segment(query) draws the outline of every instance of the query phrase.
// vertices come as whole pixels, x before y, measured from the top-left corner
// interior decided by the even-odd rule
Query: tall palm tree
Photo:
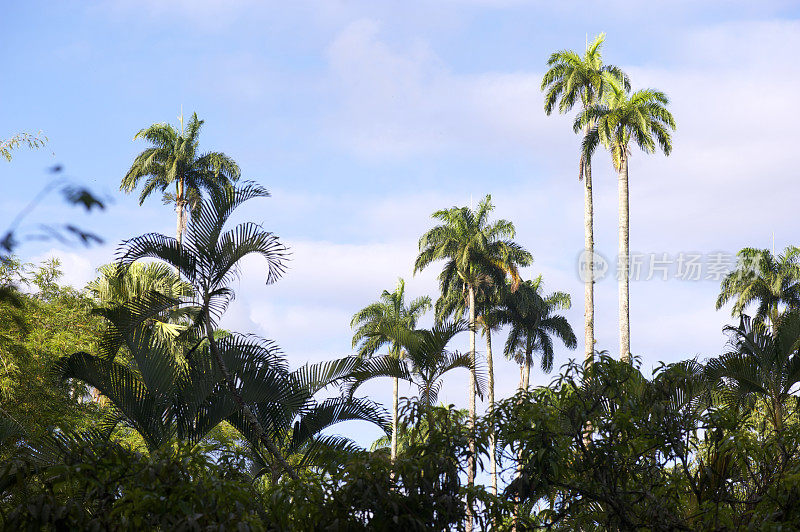
[[[476,314],[476,320],[486,341],[487,391],[488,411],[493,410],[495,403],[494,386],[494,372],[492,342],[492,333],[497,331],[501,324],[497,321],[495,310],[501,303],[503,293],[510,288],[504,284],[500,286],[494,285],[488,277],[484,282],[476,286],[476,305],[478,310]],[[441,296],[436,302],[436,318],[440,321],[452,316],[462,319],[468,307],[464,284],[460,282],[458,286],[451,286],[450,292]],[[490,474],[493,494],[497,495],[497,474],[496,443],[494,430],[492,426],[489,436]]]
[[[585,160],[589,160],[596,149],[601,144],[610,150],[614,167],[618,174],[619,228],[619,330],[621,360],[630,361],[629,262],[629,204],[628,167],[632,141],[647,153],[653,153],[658,146],[666,156],[673,150],[670,130],[675,130],[675,122],[667,107],[669,101],[664,93],[653,89],[638,90],[629,94],[624,87],[609,83],[602,102],[594,104],[581,112],[574,121],[575,133],[588,128],[583,139],[582,152]]]
[[[571,50],[563,50],[552,53],[547,63],[549,68],[542,79],[541,90],[546,91],[544,107],[546,114],[550,115],[558,102],[558,111],[562,114],[570,112],[576,103],[580,103],[582,110],[601,102],[610,82],[630,89],[630,83],[627,75],[615,66],[602,64],[602,50],[605,34],[601,33],[587,46],[583,56]],[[584,305],[585,360],[590,363],[594,354],[594,249],[593,222],[593,201],[591,163],[591,158],[581,154],[579,162],[579,179],[584,181],[584,234],[585,240]],[[588,132],[592,124],[588,123],[584,126],[584,135]]]
[[[431,300],[427,295],[415,299],[407,307],[405,303],[405,283],[401,277],[393,293],[385,290],[381,294],[379,302],[375,302],[360,310],[352,317],[351,326],[354,330],[352,348],[358,347],[358,357],[371,357],[382,347],[388,345],[390,355],[399,359],[403,355],[400,343],[386,335],[378,334],[382,327],[403,327],[409,329],[414,329],[419,319],[431,306]],[[395,376],[393,384],[392,424],[391,447],[391,458],[393,462],[397,456],[399,395],[399,380]]]
[[[347,394],[352,395],[361,384],[374,378],[389,376],[408,381],[417,387],[420,402],[426,407],[433,407],[437,401],[444,375],[453,369],[464,368],[476,376],[476,391],[482,395],[484,388],[483,374],[476,368],[470,355],[449,350],[448,345],[456,335],[468,329],[467,324],[462,320],[451,322],[440,322],[430,329],[410,329],[401,325],[381,323],[372,335],[388,337],[394,343],[400,345],[406,356],[397,359],[392,353],[365,359],[353,369],[344,387]]]
[[[754,320],[762,322],[767,319],[774,325],[784,308],[796,309],[800,308],[800,249],[789,245],[781,255],[774,257],[770,251],[765,249],[744,248],[738,253],[739,261],[737,268],[725,276],[721,284],[721,290],[715,306],[718,310],[727,303],[733,300],[732,316],[741,316],[747,307],[754,304],[757,308]]]
[[[241,223],[231,229],[225,230],[228,219],[235,209],[249,199],[270,196],[264,188],[254,183],[245,183],[244,186],[212,188],[208,198],[199,204],[192,213],[184,242],[156,233],[150,233],[125,241],[118,252],[118,262],[123,269],[140,260],[150,258],[158,260],[176,269],[179,275],[193,286],[195,295],[193,301],[182,301],[181,305],[196,307],[194,324],[201,329],[232,399],[254,433],[290,476],[297,479],[297,474],[285,460],[276,445],[268,436],[263,426],[244,399],[237,379],[223,356],[223,351],[215,333],[217,323],[235,294],[230,285],[239,275],[239,263],[245,257],[252,254],[261,255],[267,262],[267,284],[276,281],[285,270],[286,249],[274,234],[266,231],[258,224],[251,222]],[[155,311],[175,306],[174,300],[166,298],[165,302]]]
[[[767,408],[767,418],[777,432],[783,428],[787,401],[796,399],[790,391],[800,380],[800,312],[794,310],[779,316],[771,329],[745,315],[741,315],[739,327],[729,326],[725,328],[730,337],[728,352],[708,362],[706,371],[711,382],[721,386],[722,396],[729,404],[742,406],[756,398],[764,398]]]
[[[445,260],[445,265],[439,276],[441,294],[445,295],[463,286],[466,292],[469,317],[470,355],[474,369],[476,366],[476,306],[475,297],[476,287],[490,278],[494,284],[504,284],[506,275],[510,276],[514,283],[519,282],[518,267],[529,265],[532,261],[532,255],[512,240],[516,233],[513,223],[502,219],[489,223],[489,215],[493,209],[491,195],[487,195],[474,210],[466,207],[455,207],[434,212],[432,217],[442,222],[424,234],[419,241],[419,254],[415,262],[414,273],[418,272],[437,260]],[[472,431],[476,418],[476,405],[475,396],[476,376],[474,371],[470,373],[469,392],[469,426]],[[476,458],[474,436],[470,440],[471,457],[468,464],[468,485],[474,485]],[[467,527],[471,529],[472,518],[469,513]]]
[[[529,377],[534,353],[539,353],[542,371],[548,372],[552,369],[554,354],[553,337],[558,338],[567,348],[574,349],[577,345],[577,340],[572,328],[564,316],[556,313],[557,310],[570,308],[570,296],[562,292],[556,292],[546,297],[541,295],[541,276],[535,280],[522,282],[515,292],[507,291],[503,300],[503,304],[494,311],[492,318],[496,322],[511,326],[505,345],[504,355],[520,364],[521,373],[520,386],[521,392],[529,389]]]
[[[484,291],[479,301],[480,315],[478,319],[484,336],[486,340],[487,382],[487,388],[488,410],[493,411],[495,404],[494,386],[495,388],[492,342],[492,334],[500,328],[501,324],[492,311],[500,304],[500,291],[496,289],[489,291]],[[493,425],[490,430],[489,439],[490,471],[493,495],[497,495],[498,491],[497,457],[496,452],[496,437]]]
[[[163,193],[163,202],[174,204],[177,217],[176,239],[181,243],[186,224],[186,214],[197,206],[201,199],[201,190],[229,186],[240,177],[240,169],[236,162],[228,156],[220,152],[198,153],[198,136],[204,122],[194,113],[186,128],[183,127],[183,116],[180,117],[181,128],[179,132],[171,124],[159,123],[141,130],[134,136],[134,140],[141,138],[149,142],[151,146],[139,154],[135,159],[131,167],[121,181],[120,190],[130,193],[138,186],[142,178],[146,178],[141,190],[139,200],[140,206],[148,196],[157,190]],[[174,192],[167,191],[174,186]]]

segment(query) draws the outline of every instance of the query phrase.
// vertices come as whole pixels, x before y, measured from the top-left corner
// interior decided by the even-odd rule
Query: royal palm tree
[[[230,285],[238,276],[240,260],[249,255],[256,254],[266,259],[268,284],[277,280],[285,270],[286,249],[274,234],[266,231],[257,223],[243,222],[225,231],[226,223],[235,209],[249,199],[270,196],[264,188],[254,183],[247,183],[243,186],[212,188],[208,198],[199,204],[192,213],[183,242],[157,233],[150,233],[125,241],[118,252],[118,262],[123,269],[142,259],[155,259],[175,268],[180,276],[193,286],[195,296],[192,301],[182,301],[182,305],[196,308],[194,323],[202,332],[233,401],[254,433],[288,474],[296,479],[296,474],[283,457],[275,443],[268,436],[263,426],[243,397],[239,382],[223,356],[222,348],[215,332],[217,323],[235,294]],[[152,306],[154,313],[176,305],[173,299],[166,298],[160,306]]]
[[[729,350],[719,358],[710,360],[705,369],[711,382],[720,385],[723,399],[730,405],[744,406],[759,398],[765,401],[767,408],[767,418],[777,432],[783,428],[786,412],[786,404],[788,400],[797,401],[790,391],[800,380],[800,312],[793,310],[780,315],[770,329],[746,315],[741,315],[739,327],[728,326],[724,329],[729,335]]]
[[[515,284],[519,280],[518,267],[529,265],[532,261],[532,255],[512,240],[515,236],[515,226],[509,221],[503,219],[489,223],[489,215],[493,209],[491,195],[487,195],[474,210],[466,207],[455,207],[434,212],[432,216],[443,223],[426,232],[419,241],[419,254],[415,262],[414,273],[418,272],[437,260],[445,260],[445,265],[439,276],[441,294],[445,295],[458,290],[461,285],[465,289],[469,311],[470,356],[472,360],[472,367],[476,368],[476,306],[475,297],[476,287],[490,281],[498,285],[504,283],[507,274]],[[475,427],[476,413],[475,388],[476,377],[474,371],[470,374],[469,391],[469,419],[470,431]],[[470,444],[471,457],[468,464],[468,485],[474,485],[476,457],[475,440],[471,437]],[[471,530],[471,513],[467,525]]]
[[[384,346],[389,346],[389,354],[397,358],[401,358],[403,354],[401,345],[386,335],[375,334],[383,327],[403,327],[409,329],[414,329],[419,319],[431,306],[431,300],[427,295],[415,299],[407,307],[405,303],[405,282],[400,278],[394,292],[383,291],[379,302],[373,303],[362,309],[352,317],[351,326],[354,330],[352,348],[358,347],[358,356],[363,357],[371,357]],[[395,460],[397,453],[399,394],[399,380],[395,376],[393,383],[392,423],[391,446],[391,461]]]
[[[177,216],[176,238],[180,243],[186,226],[186,215],[200,203],[202,190],[229,186],[240,178],[240,169],[233,159],[221,152],[211,152],[202,154],[198,152],[198,136],[204,122],[194,114],[184,130],[182,115],[180,119],[181,127],[180,132],[170,124],[158,123],[141,130],[134,136],[134,140],[141,138],[152,144],[135,158],[131,167],[121,181],[120,190],[129,193],[136,189],[142,178],[146,178],[140,192],[139,203],[143,204],[146,198],[156,191],[162,192],[164,203],[174,203]],[[174,187],[174,193],[168,190]]]
[[[492,333],[500,329],[501,324],[493,312],[501,300],[501,292],[497,289],[492,290],[484,290],[478,304],[481,310],[478,320],[481,326],[482,333],[486,340],[487,384],[488,411],[493,411],[495,404],[495,388],[492,342]],[[493,425],[490,430],[489,439],[490,471],[493,496],[498,494],[498,486],[496,446],[496,437]]]
[[[551,54],[547,64],[549,68],[542,79],[541,88],[545,93],[544,107],[546,114],[550,115],[558,103],[558,112],[564,114],[570,112],[578,102],[584,110],[602,101],[609,83],[614,83],[629,90],[630,84],[627,75],[615,66],[602,64],[602,50],[605,34],[601,33],[588,45],[583,56],[571,50],[562,50]],[[584,304],[585,361],[592,362],[594,351],[594,247],[593,224],[593,201],[591,163],[591,158],[581,154],[579,162],[579,180],[583,180],[584,188],[584,235],[585,239]],[[587,123],[584,127],[585,135],[593,124]]]
[[[487,278],[484,282],[476,287],[476,305],[478,310],[476,320],[486,341],[487,391],[488,411],[493,410],[495,403],[494,386],[494,372],[492,342],[492,333],[497,331],[501,325],[497,319],[494,311],[501,302],[504,291],[510,288],[504,284],[499,286],[494,284]],[[451,286],[450,292],[441,296],[436,303],[436,319],[441,321],[451,317],[462,319],[468,307],[468,303],[463,283],[456,286]],[[491,428],[489,438],[490,471],[493,494],[497,495],[497,474],[496,443],[494,433],[494,427]]]
[[[757,309],[753,319],[760,322],[767,320],[773,325],[785,309],[800,309],[800,249],[789,245],[782,254],[776,257],[767,249],[744,248],[738,254],[739,261],[736,269],[725,276],[721,284],[721,290],[715,306],[718,310],[727,303],[733,300],[732,316],[741,316],[749,305],[755,305]]]
[[[624,87],[609,83],[603,101],[584,109],[575,119],[574,130],[578,132],[587,128],[582,145],[583,160],[589,160],[596,149],[601,144],[610,150],[614,167],[618,174],[619,226],[619,330],[621,360],[630,361],[629,262],[629,204],[628,167],[632,141],[647,153],[653,153],[658,146],[666,156],[673,150],[670,130],[675,130],[675,122],[667,107],[669,101],[665,94],[653,89],[642,89],[629,94]]]
[[[548,372],[552,370],[554,355],[554,337],[559,339],[567,348],[574,349],[577,345],[577,340],[573,331],[566,318],[555,311],[570,308],[570,296],[562,292],[556,292],[548,296],[541,296],[541,276],[535,280],[522,282],[516,291],[506,291],[503,303],[492,314],[492,319],[501,324],[510,325],[510,330],[505,344],[504,353],[507,358],[514,360],[520,365],[521,374],[520,383],[520,391],[527,391],[529,387],[529,377],[534,353],[538,353],[542,370]]]

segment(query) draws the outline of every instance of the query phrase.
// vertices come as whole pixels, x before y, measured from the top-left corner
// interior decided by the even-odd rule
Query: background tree
[[[570,296],[562,292],[556,292],[548,296],[541,296],[541,276],[535,280],[523,281],[515,292],[506,289],[501,305],[493,312],[492,319],[499,323],[511,326],[504,348],[505,356],[520,364],[520,391],[527,391],[529,387],[529,377],[534,353],[539,353],[542,370],[549,373],[552,369],[554,354],[554,337],[559,339],[567,348],[574,349],[577,345],[577,340],[572,328],[565,317],[555,312],[570,307]]]
[[[382,347],[388,345],[390,355],[400,359],[403,355],[402,347],[397,341],[379,333],[381,329],[396,327],[411,329],[415,328],[419,319],[431,306],[431,300],[427,295],[415,299],[407,307],[405,303],[405,282],[400,278],[394,292],[383,291],[379,302],[371,304],[357,312],[351,319],[351,326],[354,330],[352,348],[358,347],[358,357],[371,357]],[[396,457],[397,453],[399,394],[399,377],[393,377],[392,427],[390,456],[393,461]]]
[[[180,119],[181,127],[180,132],[169,124],[160,123],[141,130],[134,136],[134,140],[141,138],[152,144],[135,158],[131,167],[121,181],[120,190],[129,193],[136,189],[142,178],[146,178],[140,192],[139,203],[142,204],[146,198],[156,191],[163,192],[163,203],[174,203],[177,216],[176,238],[180,243],[186,226],[186,212],[193,209],[200,203],[202,190],[209,190],[213,188],[228,187],[240,177],[240,169],[233,159],[220,152],[199,153],[198,135],[204,122],[194,113],[185,130],[182,115]],[[167,191],[174,186],[174,192]]]
[[[624,88],[609,83],[603,101],[583,110],[575,119],[574,130],[578,132],[588,127],[583,140],[582,153],[585,160],[589,160],[596,149],[601,144],[609,149],[614,167],[618,174],[619,230],[619,255],[618,259],[620,360],[630,361],[629,262],[629,201],[628,168],[631,140],[646,153],[653,153],[658,146],[666,156],[673,150],[670,130],[675,130],[675,122],[667,107],[669,101],[665,94],[653,89],[642,89],[629,94]]]
[[[408,381],[417,387],[419,402],[427,408],[432,408],[436,404],[444,375],[453,369],[462,368],[468,369],[472,375],[476,375],[476,391],[482,395],[484,388],[484,377],[473,364],[473,360],[469,355],[449,350],[448,345],[456,335],[467,330],[467,324],[462,321],[437,323],[432,329],[408,329],[402,326],[383,324],[372,334],[388,337],[392,342],[400,345],[406,354],[405,358],[399,359],[391,354],[364,359],[361,364],[354,368],[344,387],[346,392],[352,396],[356,389],[366,381],[379,377],[389,376]]]
[[[518,268],[532,263],[532,255],[512,240],[516,233],[513,223],[502,219],[489,223],[489,215],[493,209],[491,195],[487,195],[474,210],[463,206],[437,211],[431,216],[443,223],[426,232],[419,240],[419,254],[415,262],[414,272],[420,271],[436,260],[445,260],[445,265],[439,276],[441,294],[445,295],[451,292],[457,292],[460,285],[466,289],[469,314],[470,356],[472,360],[472,368],[476,368],[476,307],[475,296],[476,286],[485,282],[488,277],[496,284],[504,283],[506,275],[510,276],[515,284],[518,280]],[[470,376],[468,395],[469,400],[470,426],[474,426],[476,415],[475,389],[476,376],[473,370]],[[468,469],[468,485],[474,484],[475,466],[474,451]],[[466,528],[472,529],[469,521]]]
[[[264,445],[290,476],[296,477],[296,473],[284,459],[275,443],[267,435],[263,426],[244,399],[215,335],[216,324],[235,295],[230,285],[238,276],[240,260],[253,253],[264,258],[267,264],[267,284],[276,281],[284,272],[286,249],[274,234],[266,231],[258,224],[251,222],[241,223],[230,229],[224,230],[229,218],[235,209],[249,199],[269,196],[267,190],[253,182],[240,187],[211,188],[209,198],[200,204],[193,214],[187,229],[187,242],[182,242],[158,233],[150,233],[125,241],[118,253],[120,266],[127,267],[140,260],[150,258],[158,260],[176,269],[179,275],[193,286],[196,300],[182,304],[198,308],[194,322],[201,330],[233,401],[241,411],[254,434],[258,436]],[[168,299],[153,309],[157,313],[175,305],[174,301]]]
[[[788,409],[794,409],[797,405],[796,397],[791,395],[792,390],[800,380],[800,313],[792,310],[777,318],[771,329],[745,315],[741,316],[740,324],[735,327],[729,326],[724,329],[729,335],[728,351],[720,357],[709,361],[706,369],[708,377],[720,390],[724,401],[736,409],[742,406],[752,408],[755,399],[762,398],[766,403],[767,418],[777,432],[783,429]]]
[[[745,248],[738,252],[738,267],[726,275],[722,280],[720,292],[716,304],[717,311],[730,301],[734,301],[732,316],[737,317],[741,316],[749,305],[756,305],[755,320],[761,322],[768,320],[770,324],[776,323],[785,308],[800,309],[800,249],[789,245],[781,255],[774,257],[770,251],[765,249]]]
[[[629,77],[617,67],[612,65],[602,65],[602,50],[605,34],[601,33],[587,46],[583,56],[571,50],[563,50],[552,53],[547,63],[549,68],[542,79],[541,88],[545,93],[544,109],[547,115],[551,114],[557,103],[559,113],[564,114],[572,110],[575,104],[579,103],[584,110],[602,101],[609,83],[615,83],[630,90]],[[593,201],[591,163],[591,157],[581,152],[579,163],[579,179],[584,181],[584,230],[586,263],[584,272],[584,311],[585,359],[591,361],[594,354],[594,247],[593,224]],[[583,128],[584,136],[591,128],[593,123],[587,123]]]

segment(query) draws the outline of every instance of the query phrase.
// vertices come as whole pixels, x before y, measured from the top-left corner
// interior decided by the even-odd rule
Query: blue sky
[[[669,94],[678,126],[671,157],[634,153],[631,164],[631,248],[644,253],[734,253],[743,246],[769,247],[796,244],[798,183],[794,158],[800,138],[796,123],[800,67],[793,56],[800,45],[800,9],[793,2],[533,2],[509,0],[239,2],[128,0],[116,2],[15,2],[5,6],[0,31],[4,59],[0,88],[0,139],[19,131],[43,130],[50,140],[46,150],[17,152],[12,163],[0,162],[2,227],[49,179],[45,169],[55,163],[111,200],[107,213],[86,218],[52,200],[41,205],[29,222],[71,219],[92,227],[106,238],[106,245],[87,250],[50,244],[27,244],[20,252],[29,261],[55,254],[62,258],[67,281],[81,287],[121,240],[148,231],[174,232],[173,212],[155,197],[142,206],[117,191],[119,180],[144,144],[131,141],[136,131],[154,122],[176,122],[180,108],[206,120],[200,148],[224,151],[240,162],[244,177],[267,185],[274,197],[248,206],[241,216],[262,221],[294,250],[290,270],[281,282],[265,287],[258,260],[248,261],[225,326],[277,340],[294,366],[349,353],[349,317],[404,276],[411,295],[435,294],[435,269],[411,277],[418,238],[431,225],[430,212],[493,194],[497,216],[515,221],[519,241],[535,254],[527,276],[544,275],[546,289],[570,291],[575,303],[568,315],[579,336],[582,328],[582,287],[575,268],[582,245],[582,190],[576,178],[578,141],[567,118],[544,116],[539,84],[549,52],[562,48],[583,49],[585,39],[606,31],[605,60],[629,71],[635,88],[653,86]],[[719,354],[726,343],[721,331],[729,312],[713,310],[718,283],[670,279],[632,282],[632,348],[648,370],[660,362]],[[611,258],[616,250],[616,181],[606,154],[595,159],[597,250]],[[597,284],[598,347],[617,353],[616,284],[610,277]],[[498,364],[498,396],[509,395],[519,379],[516,367],[502,359]],[[465,375],[448,379],[441,399],[463,405]],[[378,384],[365,390],[387,403],[387,386]],[[555,367],[582,352],[559,349]],[[357,426],[352,433],[365,442],[375,433]],[[543,383],[551,378],[536,371],[532,382]],[[466,349],[466,335],[453,348]]]

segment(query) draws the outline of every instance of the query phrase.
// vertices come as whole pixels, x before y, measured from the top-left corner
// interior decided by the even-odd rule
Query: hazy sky
[[[292,261],[284,280],[265,287],[262,262],[248,261],[224,326],[277,340],[293,366],[350,353],[350,316],[404,276],[411,296],[436,293],[436,266],[412,277],[418,237],[433,224],[428,215],[436,209],[475,202],[490,192],[496,205],[495,215],[515,222],[519,241],[535,255],[527,276],[543,275],[546,289],[571,292],[574,304],[567,315],[582,340],[582,287],[576,263],[583,244],[582,189],[577,179],[578,137],[571,132],[571,118],[544,116],[539,86],[548,53],[561,48],[583,49],[586,39],[606,31],[605,60],[627,70],[635,88],[654,87],[668,93],[678,127],[671,157],[633,152],[631,163],[631,249],[645,254],[700,255],[707,264],[715,252],[729,256],[745,246],[767,247],[797,244],[799,192],[797,166],[800,26],[798,4],[789,1],[537,2],[505,0],[249,2],[132,0],[116,2],[11,2],[4,6],[0,27],[3,64],[0,80],[0,139],[18,131],[44,131],[51,141],[43,151],[18,151],[12,164],[0,160],[2,228],[49,179],[46,168],[60,162],[71,177],[89,185],[112,201],[106,213],[87,218],[54,200],[43,203],[27,222],[71,220],[92,228],[106,239],[106,246],[85,249],[29,243],[19,251],[29,261],[55,254],[62,258],[67,281],[80,288],[123,239],[153,230],[174,234],[174,213],[155,196],[142,206],[118,192],[118,183],[144,143],[131,141],[136,131],[155,122],[176,122],[180,108],[205,120],[200,149],[225,151],[239,162],[244,176],[268,186],[274,197],[249,204],[241,216],[260,221],[292,248]],[[674,262],[667,278],[631,283],[632,349],[648,371],[662,361],[719,355],[726,341],[721,331],[730,311],[714,311],[718,280],[676,280]],[[613,259],[617,245],[616,180],[607,154],[594,160],[597,250]],[[596,294],[598,347],[617,354],[617,296],[614,276],[599,281]],[[498,397],[510,395],[519,380],[517,367],[498,356]],[[441,400],[466,405],[465,372],[449,375]],[[363,389],[386,404],[391,386],[386,381]],[[342,428],[366,444],[377,432],[369,427]],[[556,367],[583,351],[557,350]],[[452,347],[466,350],[469,338],[463,334]],[[534,371],[534,384],[552,378]]]

